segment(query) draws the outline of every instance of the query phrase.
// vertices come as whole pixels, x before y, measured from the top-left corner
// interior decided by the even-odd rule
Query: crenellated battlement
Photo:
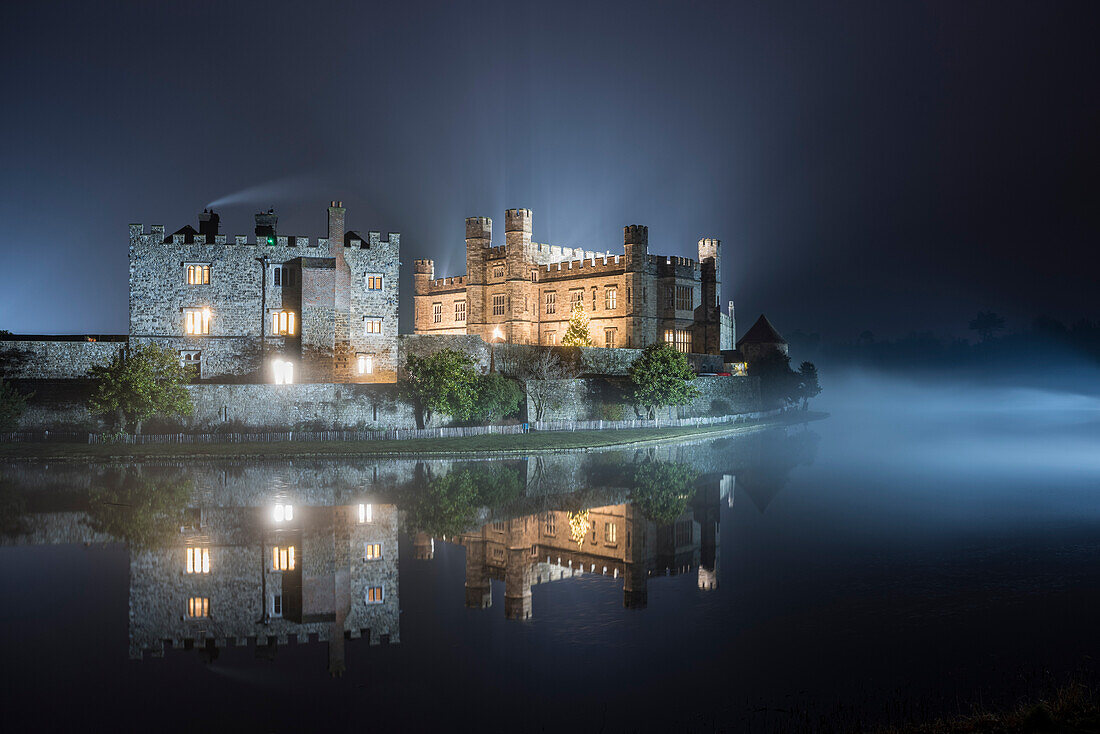
[[[129,224],[131,239],[142,245],[151,246],[213,246],[217,245],[260,246],[274,249],[279,248],[291,249],[306,247],[316,247],[328,240],[320,240],[315,244],[311,244],[309,237],[299,236],[277,236],[274,243],[270,243],[263,237],[249,241],[249,235],[235,235],[231,236],[196,234],[190,235],[192,242],[187,242],[188,234],[172,234],[168,242],[164,232],[164,225],[150,225],[147,232],[144,224]]]
[[[582,274],[587,275],[594,274],[623,272],[626,262],[622,255],[606,253],[597,254],[587,253],[588,257],[575,259],[563,260],[539,266],[540,279],[554,280],[575,277]]]

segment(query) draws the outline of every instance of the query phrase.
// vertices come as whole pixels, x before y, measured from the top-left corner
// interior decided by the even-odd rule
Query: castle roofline
[[[742,344],[786,344],[788,343],[778,332],[766,317],[762,313],[753,326],[737,341],[736,345],[739,349]]]

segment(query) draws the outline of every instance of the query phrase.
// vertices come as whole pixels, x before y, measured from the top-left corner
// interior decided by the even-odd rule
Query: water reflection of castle
[[[657,524],[645,518],[633,505],[623,504],[594,507],[582,512],[555,510],[485,524],[480,530],[450,539],[466,548],[466,606],[485,609],[492,606],[491,580],[505,582],[504,610],[509,619],[529,619],[532,615],[532,587],[589,573],[622,578],[624,607],[644,608],[648,601],[648,578],[696,571],[698,587],[705,590],[717,589],[720,530],[720,501],[731,500],[734,478],[726,474],[721,480],[697,490],[686,510],[672,524]],[[416,539],[417,559],[431,558],[434,541],[421,532]]]
[[[145,653],[161,657],[166,646],[213,650],[228,645],[255,644],[259,649],[285,645],[294,637],[299,644],[314,640],[328,643],[330,673],[344,670],[344,639],[366,637],[374,644],[399,641],[399,620],[397,514],[395,506],[369,503],[335,506],[297,506],[285,500],[266,507],[209,507],[190,510],[194,522],[181,528],[179,536],[156,548],[131,552],[130,619],[130,656],[138,659]]]

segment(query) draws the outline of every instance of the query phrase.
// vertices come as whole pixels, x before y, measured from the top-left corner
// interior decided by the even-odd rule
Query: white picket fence
[[[543,431],[570,431],[605,430],[704,426],[709,425],[747,423],[775,413],[775,410],[765,413],[750,413],[712,417],[700,417],[671,419],[671,418],[616,420],[559,420],[537,421],[531,424],[532,430]]]

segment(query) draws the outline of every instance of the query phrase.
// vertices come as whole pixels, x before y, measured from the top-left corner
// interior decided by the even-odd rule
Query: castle
[[[507,209],[505,216],[505,244],[493,245],[493,223],[489,217],[466,218],[466,275],[435,278],[433,260],[417,259],[414,266],[415,334],[472,334],[485,340],[553,346],[561,343],[573,308],[580,306],[589,315],[592,344],[599,347],[640,348],[663,340],[680,351],[713,354],[733,349],[734,324],[732,302],[728,315],[720,307],[720,240],[705,237],[698,242],[699,261],[681,257],[652,255],[648,250],[648,227],[640,225],[625,226],[623,255],[532,242],[532,212],[528,209]]]
[[[182,363],[193,368],[197,377],[262,382],[392,382],[396,380],[398,318],[399,234],[391,233],[383,240],[378,232],[359,233],[346,228],[343,202],[333,201],[328,209],[327,237],[312,241],[306,237],[279,235],[274,211],[256,214],[255,241],[219,234],[219,215],[207,210],[200,217],[198,231],[189,225],[166,237],[163,225],[130,225],[129,337],[132,344],[154,343],[178,352]]]

